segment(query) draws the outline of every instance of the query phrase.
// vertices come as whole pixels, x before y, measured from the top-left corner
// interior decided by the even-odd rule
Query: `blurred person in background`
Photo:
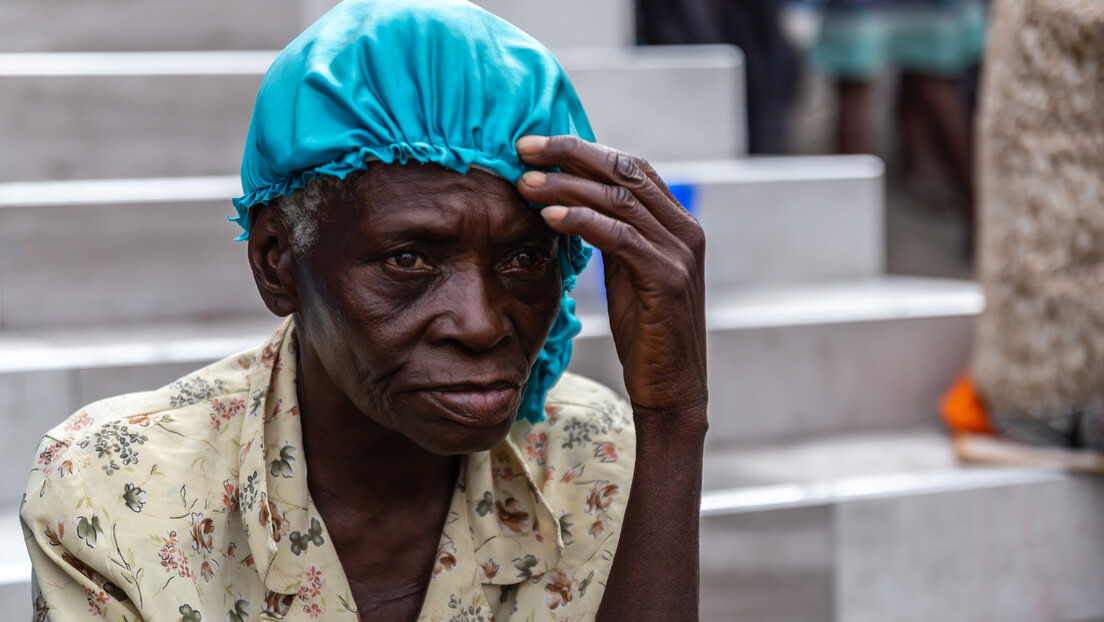
[[[339,620],[693,620],[698,616],[698,531],[706,416],[703,231],[645,161],[597,144],[575,90],[550,52],[523,32],[464,0],[345,0],[297,38],[277,57],[261,85],[246,142],[236,216],[259,293],[272,314],[287,318],[263,345],[210,365],[158,390],[109,398],[82,409],[43,437],[21,509],[38,620]],[[582,238],[603,251],[610,325],[629,401],[593,382],[565,372],[580,325],[568,293],[591,255]]]
[[[957,436],[958,455],[968,460],[1104,471],[1104,253],[1104,79],[1104,4],[1098,0],[995,0],[982,89],[979,129],[980,224],[979,277],[986,303],[977,325],[970,368],[948,394],[942,407],[946,421]]]
[[[835,151],[841,154],[874,153],[871,136],[872,96],[876,79],[890,69],[900,71],[898,118],[906,177],[918,180],[913,185],[922,196],[933,171],[947,170],[959,195],[967,231],[967,252],[971,254],[975,235],[973,153],[970,99],[964,91],[964,80],[981,62],[985,32],[985,8],[979,0],[790,0],[782,23],[790,38],[807,49],[805,56],[810,69],[834,77],[838,102],[835,133]]]
[[[784,36],[780,20],[785,0],[637,0],[638,36],[642,43],[650,45],[729,44],[739,47],[743,52],[746,68],[746,122],[749,153],[754,154],[781,154],[787,151],[789,109],[794,96],[795,54]]]

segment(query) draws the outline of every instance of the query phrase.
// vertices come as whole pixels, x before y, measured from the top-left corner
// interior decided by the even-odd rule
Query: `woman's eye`
[[[426,265],[425,259],[418,253],[411,251],[403,251],[388,257],[386,261],[390,265],[403,269],[424,269]]]
[[[507,269],[533,270],[542,267],[548,260],[547,254],[537,250],[524,250],[517,253],[507,262]]]

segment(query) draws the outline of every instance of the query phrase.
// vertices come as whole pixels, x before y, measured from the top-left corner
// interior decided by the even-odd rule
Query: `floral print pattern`
[[[297,348],[293,324],[286,322],[261,348],[222,360],[154,392],[119,396],[83,408],[47,434],[38,448],[20,517],[34,568],[34,619],[103,620],[116,622],[164,619],[184,622],[268,620],[359,620],[349,585],[324,524],[308,493],[295,381]],[[631,412],[624,400],[588,380],[567,374],[549,394],[544,423],[517,422],[506,441],[494,450],[465,456],[441,538],[420,621],[594,620],[615,552],[632,475],[635,448]]]

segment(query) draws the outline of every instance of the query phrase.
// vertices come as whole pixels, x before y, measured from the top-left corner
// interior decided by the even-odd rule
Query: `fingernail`
[[[534,188],[538,188],[544,185],[546,180],[546,174],[539,171],[529,171],[522,176],[522,180],[526,185]]]
[[[519,154],[526,155],[530,155],[539,153],[545,148],[549,141],[548,137],[540,136],[524,136],[517,141],[516,148]]]
[[[542,209],[541,212],[542,217],[549,223],[557,223],[563,220],[568,213],[568,208],[563,206],[549,206]]]

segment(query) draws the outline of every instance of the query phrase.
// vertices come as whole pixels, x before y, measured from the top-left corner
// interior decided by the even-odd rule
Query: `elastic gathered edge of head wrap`
[[[249,238],[249,208],[290,194],[323,175],[343,178],[374,163],[435,163],[463,174],[474,166],[515,183],[529,167],[521,162],[514,145],[524,135],[573,135],[593,142],[594,138],[586,113],[562,67],[544,46],[509,23],[464,0],[344,0],[280,52],[262,81],[247,137],[241,171],[244,196],[233,201],[237,214],[229,218],[244,229],[238,240]],[[518,416],[534,422],[543,420],[546,393],[560,379],[571,358],[572,340],[582,329],[568,294],[593,252],[577,236],[564,237],[559,256],[564,295],[558,316],[530,374]]]

